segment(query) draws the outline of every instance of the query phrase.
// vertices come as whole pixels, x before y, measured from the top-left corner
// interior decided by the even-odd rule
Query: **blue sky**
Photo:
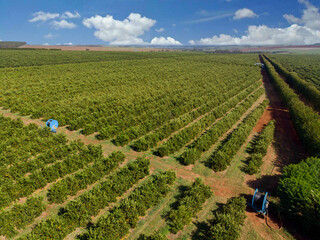
[[[48,44],[52,45],[61,44],[89,44],[120,45],[124,44],[153,45],[233,45],[238,44],[265,45],[284,44],[288,45],[320,43],[320,2],[316,0],[268,0],[264,1],[250,0],[138,0],[44,0],[0,0],[0,39],[4,41],[25,41],[29,44]]]

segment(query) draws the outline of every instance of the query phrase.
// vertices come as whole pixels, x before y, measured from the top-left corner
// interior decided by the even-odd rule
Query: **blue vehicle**
[[[50,119],[46,122],[46,126],[50,128],[52,132],[56,133],[56,129],[57,129],[59,125],[57,120]]]

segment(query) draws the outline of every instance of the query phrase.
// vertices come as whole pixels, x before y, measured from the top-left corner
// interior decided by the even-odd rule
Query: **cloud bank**
[[[137,13],[131,13],[126,19],[122,20],[117,20],[112,17],[114,16],[107,15],[104,17],[97,15],[93,17],[82,20],[84,25],[89,28],[94,28],[97,30],[93,33],[96,37],[104,41],[110,42],[110,44],[116,45],[143,44],[147,44],[139,36],[143,35],[147,31],[156,23],[156,20],[151,19],[144,17]]]
[[[101,40],[108,42],[112,45],[146,45],[150,44],[155,45],[180,45],[181,43],[170,37],[164,38],[165,37],[153,38],[150,43],[146,42],[140,37],[148,31],[156,24],[156,20],[144,17],[137,13],[131,13],[126,19],[122,20],[118,20],[114,19],[112,15],[107,15],[104,17],[98,15],[82,20],[85,27],[91,28],[95,28],[94,36]],[[161,32],[165,30],[162,28],[156,30],[157,32]]]
[[[200,45],[244,45],[248,44],[253,45],[301,45],[319,43],[320,41],[320,18],[319,9],[306,0],[299,0],[299,2],[305,5],[302,17],[299,18],[289,14],[283,16],[291,25],[285,28],[272,28],[265,25],[254,26],[254,25],[249,26],[245,36],[235,37],[225,34],[215,35],[210,38],[203,38],[199,40],[190,40],[189,43],[193,45],[195,44]]]
[[[162,37],[156,37],[152,39],[151,42],[152,45],[183,45],[180,42],[171,37],[166,37],[168,38]]]

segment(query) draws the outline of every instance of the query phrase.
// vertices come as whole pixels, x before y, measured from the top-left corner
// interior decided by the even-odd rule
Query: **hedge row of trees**
[[[35,191],[44,187],[49,183],[54,181],[66,175],[74,172],[84,167],[88,164],[102,157],[102,149],[100,145],[99,146],[87,145],[85,149],[79,152],[79,154],[67,156],[64,161],[59,161],[51,165],[47,165],[42,169],[37,170],[30,175],[22,178],[17,179],[15,183],[8,182],[2,185],[0,189],[0,207],[6,206],[16,199],[27,196]]]
[[[29,224],[33,222],[35,218],[39,216],[45,210],[46,206],[43,200],[43,197],[32,197],[27,199],[27,201],[23,204],[17,204],[8,210],[0,212],[0,236],[2,235],[10,238],[14,236],[18,233],[17,230],[25,228]]]
[[[207,128],[212,125],[214,121],[223,116],[231,109],[237,105],[240,101],[247,97],[248,93],[243,93],[236,97],[229,100],[223,104],[219,106],[200,119],[189,126],[185,128],[173,136],[166,142],[158,147],[155,152],[158,155],[162,157],[173,153],[179,150],[189,142],[193,139],[198,136]]]
[[[301,78],[312,84],[318,89],[320,90],[320,56],[317,54],[303,54],[305,55],[299,54],[300,55],[292,54],[268,54],[271,58],[276,60],[278,62],[285,68],[289,71],[297,73]]]
[[[156,147],[159,142],[168,137],[174,132],[182,128],[213,108],[217,106],[214,105],[210,106],[211,105],[206,105],[200,108],[193,111],[186,115],[184,115],[179,118],[173,120],[167,124],[164,125],[158,129],[153,132],[146,135],[133,143],[132,146],[133,149],[140,152],[148,150],[150,148]],[[260,82],[256,82],[248,87],[246,86],[242,91],[236,87],[235,88],[237,93],[247,92],[246,93],[251,92],[261,84]],[[243,89],[243,87],[240,88]]]
[[[226,140],[207,160],[210,167],[215,171],[221,171],[225,170],[232,160],[235,155],[246,140],[250,133],[251,133],[252,129],[256,124],[259,118],[260,118],[269,102],[268,100],[264,100],[262,103],[251,112],[248,115],[238,127],[228,136]]]
[[[278,63],[276,61],[272,60],[268,57],[264,56],[275,68],[281,75],[283,75],[292,87],[304,96],[304,98],[308,100],[317,111],[320,111],[320,90],[316,88],[314,84],[306,81],[299,77],[297,73],[293,72],[290,72]]]
[[[37,66],[49,65],[66,64],[88,62],[115,61],[122,61],[140,59],[164,58],[173,57],[177,56],[177,53],[171,52],[170,53],[166,52],[163,53],[159,52],[155,53],[145,52],[122,52],[118,51],[113,52],[109,51],[59,51],[55,49],[35,49],[24,48],[20,49],[11,49],[9,50],[1,49],[0,56],[0,67],[10,67]],[[182,53],[178,53],[179,55]]]
[[[171,171],[165,171],[151,176],[131,193],[127,198],[121,201],[119,205],[110,210],[110,213],[105,216],[100,217],[97,222],[97,223],[90,227],[87,232],[80,236],[80,239],[106,239],[106,238],[114,240],[121,239],[128,234],[130,229],[136,227],[140,217],[145,215],[147,210],[156,205],[164,198],[171,189],[170,185],[174,183],[176,176],[175,172]]]
[[[130,126],[128,128],[126,124],[118,124],[118,126],[111,126],[110,121],[108,126],[101,129],[97,138],[100,139],[107,139],[116,136],[113,141],[116,145],[121,146],[126,145],[129,141],[137,138],[143,135],[161,125],[167,122],[173,118],[178,117],[190,111],[194,108],[205,103],[205,98],[207,102],[215,98],[211,95],[205,97],[203,96],[198,97],[195,92],[192,92],[190,88],[185,92],[186,96],[191,96],[188,100],[186,97],[172,99],[172,96],[161,96],[156,104],[153,104],[152,108],[147,110],[145,113],[141,113],[141,116],[135,116]],[[99,129],[93,129],[90,133],[94,132]],[[85,135],[87,129],[85,126],[84,131]],[[178,94],[177,90],[172,95]],[[180,90],[185,91],[185,87]],[[171,101],[168,101],[168,98],[171,98]],[[118,120],[114,119],[114,121],[120,121]],[[128,120],[119,120],[121,121],[126,121]]]
[[[70,142],[70,144],[62,144],[52,149],[47,150],[34,157],[27,159],[18,161],[10,165],[0,167],[0,183],[3,184],[7,182],[13,183],[15,179],[16,180],[23,177],[28,173],[32,173],[37,170],[44,168],[48,164],[52,164],[58,161],[66,160],[64,159],[71,155],[75,155],[79,149],[83,149],[82,144],[78,142]]]
[[[319,182],[320,176],[320,158],[311,157],[302,161],[298,164],[293,164],[284,168],[284,172],[281,179],[280,179],[277,191],[280,198],[280,203],[283,214],[289,219],[298,221],[300,227],[304,229],[306,233],[315,239],[319,239],[320,229],[320,186]]]
[[[0,163],[1,169],[9,165],[13,165],[19,162],[24,162],[32,157],[35,157],[42,153],[44,153],[51,150],[57,152],[56,154],[59,155],[59,150],[62,150],[61,154],[65,151],[67,140],[65,136],[61,134],[53,134],[46,128],[40,128],[34,124],[31,124],[25,127],[21,120],[12,120],[11,118],[5,117],[1,115],[0,118]]]
[[[312,108],[306,105],[300,100],[298,95],[282,80],[270,62],[263,57],[267,72],[270,78],[274,84],[282,99],[290,111],[290,116],[293,122],[295,128],[301,140],[305,146],[308,151],[312,154],[319,154],[320,150],[320,121],[319,114]]]
[[[149,135],[153,136],[158,135],[158,139],[163,139],[171,133],[185,126],[200,116],[208,112],[226,101],[232,97],[249,88],[253,88],[253,85],[260,83],[258,82],[252,85],[252,81],[249,81],[237,86],[236,86],[208,101],[201,105],[201,106],[166,123],[162,126]],[[135,127],[129,129],[117,135],[117,136],[114,140],[115,144],[123,146],[130,141],[135,139],[151,131],[154,126],[158,126],[162,124],[155,121],[154,124],[150,124],[150,121],[147,122]],[[139,140],[133,144],[133,148],[138,151],[143,151],[147,150],[148,145],[143,145],[143,140]],[[148,140],[146,139],[144,140],[147,144]],[[144,136],[146,138],[149,136]],[[142,149],[142,145],[144,148]]]
[[[261,88],[256,91],[250,95],[242,102],[233,109],[230,113],[215,124],[203,134],[188,146],[188,148],[180,155],[179,160],[182,164],[186,165],[193,164],[199,159],[202,153],[209,150],[212,145],[218,141],[219,137],[231,128],[239,119],[251,106],[264,92],[264,88]]]
[[[90,190],[81,195],[77,198],[68,202],[66,206],[60,209],[58,215],[41,222],[34,227],[31,232],[26,235],[21,237],[20,239],[63,239],[78,227],[83,227],[91,220],[91,216],[94,216],[98,214],[100,210],[108,206],[111,202],[115,202],[117,197],[121,196],[130,188],[140,180],[149,174],[149,168],[150,162],[146,159],[140,158],[135,161],[129,163],[124,167],[112,174],[104,181],[100,183]]]
[[[30,115],[34,118],[42,117],[46,119],[53,118],[59,121],[60,126],[69,125],[70,130],[82,129],[84,134],[99,132],[99,138],[105,138],[132,127],[137,127],[142,124],[150,122],[150,131],[158,127],[153,121],[165,122],[177,117],[218,97],[221,93],[240,85],[245,82],[259,80],[259,69],[246,63],[254,61],[255,56],[233,56],[237,61],[228,56],[217,58],[206,54],[185,54],[163,58],[155,58],[125,61],[116,61],[60,65],[22,68],[17,69],[13,68],[0,69],[0,78],[3,78],[0,105],[22,115]],[[55,109],[51,104],[47,104],[47,99],[55,103]],[[48,83],[48,79],[55,80]]]
[[[227,203],[218,210],[214,212],[214,218],[202,224],[204,227],[198,230],[196,237],[205,240],[214,239],[235,240],[239,238],[241,233],[241,227],[244,223],[246,217],[245,213],[246,205],[246,200],[242,197],[238,197],[236,198],[232,198],[228,199]]]
[[[258,172],[263,162],[262,161],[263,157],[267,154],[267,150],[272,141],[274,137],[275,127],[275,120],[271,120],[264,128],[260,134],[254,139],[253,144],[250,150],[250,157],[248,158],[246,168],[245,167],[246,172],[250,174],[250,175],[254,174]]]
[[[68,195],[74,196],[78,191],[86,188],[90,184],[95,182],[118,167],[120,163],[123,163],[125,156],[121,151],[115,151],[108,156],[108,157],[97,160],[92,164],[70,176],[67,177],[55,183],[49,188],[48,193],[48,201],[51,203],[63,203],[67,199]]]
[[[194,183],[185,190],[179,198],[175,204],[177,206],[169,212],[167,218],[168,225],[170,226],[170,232],[176,233],[180,230],[182,230],[184,226],[190,223],[192,219],[196,214],[198,212],[202,209],[202,205],[212,194],[210,187],[205,185],[202,179],[197,178]]]

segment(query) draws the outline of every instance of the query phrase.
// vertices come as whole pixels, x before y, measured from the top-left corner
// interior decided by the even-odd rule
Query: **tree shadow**
[[[211,220],[201,221],[203,222],[195,221],[193,223],[196,227],[196,231],[195,229],[192,233],[191,239],[194,240],[200,240],[209,239],[212,237],[209,235],[210,229],[210,225],[208,221],[212,220],[210,219]],[[219,207],[217,209],[212,211],[213,214],[220,212],[221,212],[222,208],[225,204],[221,203],[217,203],[215,204]]]
[[[260,191],[267,192],[272,195],[274,196],[278,195],[276,193],[276,188],[278,184],[279,180],[281,176],[280,174],[276,175],[264,175],[261,177],[260,178],[248,181],[248,186],[254,189],[257,189],[257,187]]]

